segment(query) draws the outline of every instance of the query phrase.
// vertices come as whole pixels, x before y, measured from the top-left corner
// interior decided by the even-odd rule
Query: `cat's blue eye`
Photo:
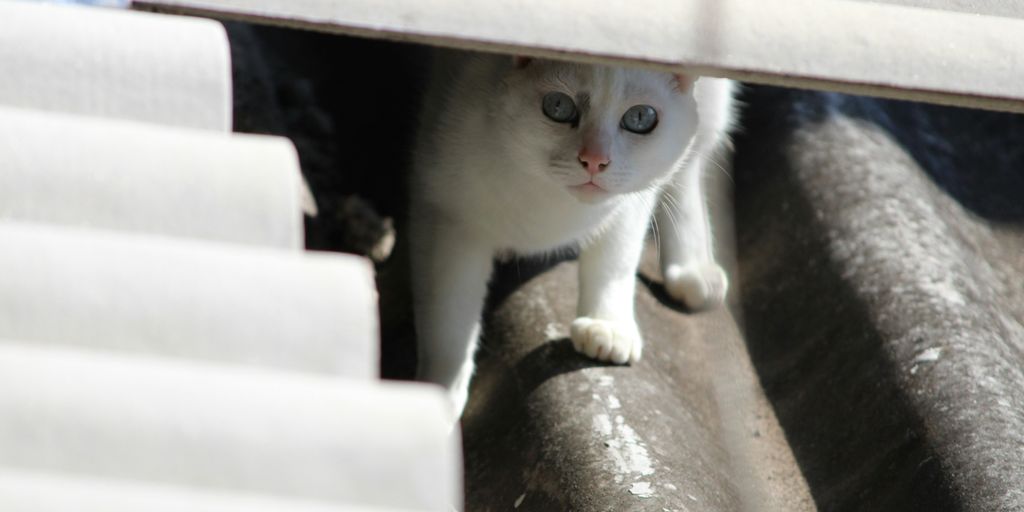
[[[647,134],[654,130],[658,122],[657,111],[649,105],[635,105],[627,110],[621,119],[620,126],[628,131],[639,134]]]
[[[569,95],[559,92],[549,92],[544,97],[542,103],[543,113],[552,120],[559,123],[566,123],[575,121],[577,118],[577,109],[575,103]]]

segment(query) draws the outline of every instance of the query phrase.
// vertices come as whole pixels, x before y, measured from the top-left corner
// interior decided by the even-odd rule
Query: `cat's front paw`
[[[579,352],[600,361],[608,361],[619,364],[638,361],[641,357],[642,347],[642,339],[635,324],[630,324],[586,317],[579,317],[571,324],[571,337],[574,348]]]
[[[703,262],[684,265],[669,265],[664,272],[665,287],[670,296],[684,304],[692,310],[701,310],[713,308],[721,305],[724,301],[728,287],[728,279],[723,269],[717,264],[713,262]]]

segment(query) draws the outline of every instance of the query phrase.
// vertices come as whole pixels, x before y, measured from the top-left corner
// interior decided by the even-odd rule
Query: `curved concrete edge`
[[[512,264],[499,274],[491,295],[499,295],[486,321],[484,339],[478,358],[479,366],[463,423],[466,463],[467,510],[607,510],[796,511],[814,510],[814,503],[752,367],[734,318],[727,310],[689,315],[671,304],[660,283],[654,244],[651,240],[638,278],[637,313],[646,341],[644,358],[632,367],[599,364],[575,353],[566,335],[575,313],[576,264],[568,261],[521,283],[524,265]],[[728,192],[724,180],[715,180],[713,204],[718,214],[722,258],[727,264],[731,260]]]
[[[737,143],[736,195],[741,298],[749,346],[763,382],[819,506],[831,510],[1016,510],[1024,508],[1024,401],[1024,379],[1020,355],[1024,349],[1024,302],[1020,285],[1024,239],[1020,234],[1020,158],[1007,149],[1019,144],[1021,121],[991,114],[818,93],[756,89],[749,95],[744,134]],[[972,185],[984,204],[971,212],[966,185]],[[896,140],[904,136],[908,144],[927,143],[926,150],[912,154]],[[1018,198],[996,209],[1002,196]],[[930,175],[918,164],[931,158]]]

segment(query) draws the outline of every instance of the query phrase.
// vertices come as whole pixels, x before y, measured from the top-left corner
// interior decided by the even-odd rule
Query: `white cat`
[[[420,120],[411,184],[410,229],[414,302],[419,351],[418,378],[446,386],[457,417],[466,404],[484,301],[495,254],[537,254],[574,244],[580,245],[578,313],[570,328],[575,350],[599,360],[625,364],[640,359],[643,340],[634,319],[635,274],[652,214],[660,231],[661,265],[668,293],[695,310],[721,304],[727,289],[727,277],[713,257],[700,175],[709,157],[723,141],[732,122],[732,82],[721,79],[688,77],[637,69],[617,68],[456,52],[439,52]]]

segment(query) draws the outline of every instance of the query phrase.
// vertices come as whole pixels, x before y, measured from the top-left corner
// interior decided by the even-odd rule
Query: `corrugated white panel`
[[[0,223],[0,337],[54,345],[67,345],[241,363],[369,379],[378,376],[378,319],[374,271],[368,260],[350,255],[303,253],[179,239],[60,228],[47,225]]]
[[[232,123],[232,99],[230,54],[225,31],[219,23],[206,20],[79,6],[0,1],[0,103],[12,106],[151,122],[195,128],[229,131]]]
[[[1018,0],[848,0],[852,1],[866,1],[927,8],[932,9],[954,11],[971,14],[1024,18],[1024,4]]]
[[[11,468],[193,486],[230,492],[251,492],[343,504],[442,511],[461,503],[459,439],[450,433],[449,408],[440,389],[419,384],[359,382],[295,373],[86,351],[39,348],[0,340],[0,465]]]
[[[299,250],[303,245],[303,222],[301,210],[302,180],[294,147],[287,139],[263,136],[238,135],[149,124],[0,107],[0,220],[39,222],[206,239]]]
[[[106,478],[102,479],[48,472],[0,469],[0,510],[11,512],[240,512],[411,512],[412,509],[379,508],[355,505],[343,505],[255,493],[247,493],[205,489],[188,486],[147,483]]]
[[[611,0],[598,3],[584,0],[280,0],[137,0],[140,7],[278,24],[327,31],[484,50],[668,68],[765,83],[818,88],[1024,112],[1024,29],[1024,20],[851,0]]]

